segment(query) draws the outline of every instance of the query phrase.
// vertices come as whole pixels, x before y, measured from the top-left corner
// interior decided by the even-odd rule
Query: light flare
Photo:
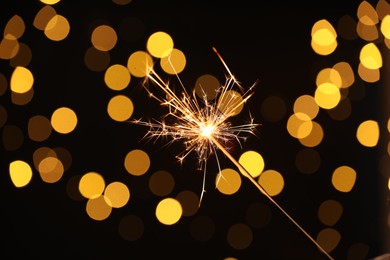
[[[205,179],[207,162],[210,156],[214,153],[220,173],[221,169],[217,154],[217,150],[221,151],[240,171],[242,175],[250,180],[260,192],[264,195],[308,238],[316,245],[319,250],[332,260],[334,259],[285,211],[249,173],[231,154],[228,150],[233,140],[241,146],[241,142],[250,134],[255,135],[255,129],[260,124],[255,124],[253,118],[249,112],[250,120],[246,124],[234,125],[227,119],[236,115],[236,110],[247,102],[253,94],[254,83],[246,92],[235,78],[217,50],[212,48],[223,64],[227,72],[225,84],[221,86],[217,91],[217,97],[210,102],[207,97],[204,91],[203,96],[199,102],[194,90],[191,97],[178,76],[178,73],[175,73],[182,89],[180,96],[171,88],[169,82],[165,82],[154,70],[152,66],[148,67],[149,72],[145,78],[144,86],[147,91],[149,96],[159,101],[161,105],[167,107],[169,112],[160,120],[150,121],[134,120],[133,123],[149,127],[149,130],[144,137],[154,138],[171,137],[170,143],[182,140],[185,147],[183,153],[176,156],[181,163],[192,152],[196,152],[198,156],[199,166],[204,170],[202,190],[199,203],[201,203],[205,189]],[[147,84],[149,80],[161,89],[166,96],[163,98],[159,98],[149,89]],[[233,87],[238,87],[242,94],[242,98],[237,102],[236,95],[228,95]],[[171,64],[173,71],[174,66]]]
[[[234,77],[214,47],[215,51],[223,63],[228,72],[225,83],[217,90],[217,97],[213,100],[208,100],[205,91],[201,99],[196,96],[195,90],[189,94],[178,76],[177,77],[182,91],[180,96],[170,87],[169,82],[165,82],[155,71],[151,66],[148,68],[149,72],[145,79],[144,85],[150,97],[159,101],[161,105],[168,108],[168,112],[161,120],[147,121],[137,120],[132,121],[137,124],[149,127],[149,130],[144,137],[155,138],[167,137],[171,138],[170,143],[180,140],[183,141],[185,148],[181,154],[177,155],[177,159],[181,162],[192,152],[196,152],[198,157],[200,167],[202,168],[213,153],[215,155],[219,166],[219,161],[216,152],[216,146],[211,137],[226,145],[236,140],[240,145],[247,137],[242,134],[255,134],[255,128],[260,124],[255,124],[252,115],[246,124],[238,125],[233,125],[227,120],[236,114],[236,109],[244,104],[253,94],[252,89],[254,85],[245,92],[239,83]],[[152,82],[162,90],[165,98],[158,98],[148,86],[148,81]],[[242,98],[238,103],[233,95],[227,95],[236,85],[242,92]]]

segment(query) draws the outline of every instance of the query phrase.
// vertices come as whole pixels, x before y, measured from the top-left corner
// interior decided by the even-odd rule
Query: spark
[[[204,170],[202,190],[199,202],[200,206],[205,190],[205,179],[207,162],[210,156],[214,154],[220,173],[221,171],[220,163],[217,154],[217,150],[220,150],[240,171],[242,175],[250,180],[260,192],[264,195],[308,238],[317,246],[319,250],[332,260],[333,258],[293,219],[231,154],[225,146],[235,140],[241,147],[241,142],[247,138],[241,134],[251,134],[255,135],[255,129],[261,124],[254,124],[254,118],[250,115],[250,121],[241,125],[233,125],[228,119],[238,114],[238,110],[252,97],[253,93],[254,84],[246,91],[236,79],[218,51],[213,46],[213,51],[215,52],[227,71],[226,82],[217,91],[217,98],[210,101],[204,91],[201,100],[199,101],[194,90],[190,96],[181,80],[176,72],[176,75],[182,89],[181,95],[178,95],[170,86],[169,82],[165,82],[151,66],[145,79],[145,83],[149,80],[155,84],[162,91],[165,97],[161,98],[157,96],[144,84],[149,96],[159,101],[161,105],[167,107],[169,112],[160,120],[150,121],[134,120],[133,123],[149,127],[149,130],[144,137],[155,138],[170,137],[172,142],[183,141],[185,150],[176,157],[181,163],[192,151],[197,153],[199,165]],[[232,89],[236,87],[240,90],[241,94],[237,95]]]
[[[210,101],[203,90],[200,101],[194,90],[191,95],[187,91],[184,85],[178,77],[182,91],[179,95],[171,89],[169,82],[165,82],[150,66],[145,83],[151,81],[162,90],[165,97],[161,98],[157,97],[144,83],[149,96],[159,101],[161,105],[167,107],[169,112],[160,120],[148,121],[134,120],[134,123],[150,127],[145,137],[154,138],[170,137],[170,143],[182,140],[185,147],[184,151],[176,157],[182,163],[188,155],[194,151],[197,155],[200,169],[204,168],[204,174],[206,173],[205,168],[208,160],[211,155],[215,155],[218,167],[220,168],[219,160],[216,151],[217,147],[215,143],[216,140],[225,144],[235,141],[241,146],[242,141],[248,137],[242,134],[251,134],[255,135],[255,128],[260,124],[255,124],[252,116],[250,115],[249,122],[241,125],[233,125],[227,120],[231,117],[236,115],[239,108],[242,107],[253,94],[252,89],[255,84],[245,92],[240,83],[236,80],[215,48],[213,48],[223,63],[228,73],[225,84],[215,91],[218,97]],[[232,91],[235,87],[239,88],[242,94]],[[205,190],[203,181],[201,196],[201,201]]]

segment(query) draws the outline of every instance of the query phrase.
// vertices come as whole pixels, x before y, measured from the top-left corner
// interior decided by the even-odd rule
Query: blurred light
[[[373,43],[368,43],[362,47],[359,58],[362,65],[368,69],[374,70],[382,67],[382,57],[380,52],[377,46]]]
[[[360,38],[366,41],[374,41],[378,39],[379,35],[379,33],[376,25],[369,25],[363,24],[360,20],[357,25],[357,32]]]
[[[30,63],[32,59],[32,54],[31,50],[29,46],[23,43],[19,43],[19,49],[16,55],[12,58],[11,57],[10,64],[13,67],[21,66],[19,67],[27,67]]]
[[[152,57],[146,52],[142,51],[136,51],[129,56],[127,63],[127,67],[132,75],[139,78],[145,77],[150,71],[150,68],[152,68],[154,64],[153,63]]]
[[[199,198],[194,192],[186,190],[179,192],[176,197],[176,198],[180,203],[182,206],[183,212],[183,216],[191,216],[195,214],[198,211],[199,207]]]
[[[221,85],[219,81],[215,76],[208,74],[204,74],[197,78],[194,90],[197,96],[202,99],[205,97],[205,100],[212,100],[216,97],[218,92],[217,91],[220,87]]]
[[[161,58],[160,63],[161,68],[167,73],[173,75],[178,74],[183,71],[186,65],[186,58],[184,54],[181,50],[177,49],[174,48],[168,56]]]
[[[289,133],[292,137],[299,138],[303,138],[309,135],[312,130],[313,124],[309,116],[304,113],[299,112],[293,114],[288,118],[287,123],[287,129]]]
[[[28,128],[27,126],[29,138],[34,141],[41,142],[49,138],[50,135],[52,131],[52,128],[50,120],[44,116],[40,115],[36,115],[36,116],[31,117],[28,122]]]
[[[71,132],[75,129],[76,126],[78,121],[77,116],[73,110],[67,107],[60,107],[54,111],[51,117],[51,124],[54,130],[59,133],[63,134],[67,134]]]
[[[311,32],[311,44],[312,48],[317,54],[322,55],[328,55],[330,54],[336,49],[337,45],[337,34],[335,30],[331,24],[325,19],[324,19],[317,21],[313,26]]]
[[[316,81],[316,85],[317,87],[321,85],[326,83],[330,83],[338,87],[339,88],[341,88],[342,83],[342,79],[340,73],[336,69],[332,68],[324,68],[317,74]]]
[[[149,36],[146,47],[149,53],[153,56],[157,58],[162,58],[166,57],[171,54],[172,50],[173,50],[174,44],[173,40],[170,35],[164,32],[160,31],[156,32]]]
[[[163,170],[160,170],[154,173],[153,173],[149,180],[149,187],[152,193],[158,196],[165,196],[171,193],[173,189],[175,184],[173,176],[168,172]]]
[[[33,23],[34,27],[42,31],[44,31],[47,26],[47,25],[51,19],[57,15],[57,13],[55,9],[51,6],[50,5],[46,5],[42,7],[35,16]]]
[[[251,229],[246,224],[240,223],[239,223],[232,225],[229,229],[227,235],[227,241],[231,247],[238,250],[242,250],[248,248],[251,244],[253,240],[253,233]]]
[[[376,25],[379,21],[377,13],[374,7],[367,1],[361,1],[358,7],[357,14],[357,16],[360,22],[365,25],[371,26]]]
[[[283,176],[277,171],[272,169],[264,171],[260,176],[259,175],[258,182],[265,191],[271,196],[275,196],[279,194],[280,194],[284,187],[284,180]]]
[[[70,31],[70,25],[67,19],[63,16],[59,15],[54,15],[49,21],[46,26],[44,30],[44,32],[47,37],[48,38],[53,41],[61,41],[65,39],[68,35]]]
[[[37,171],[39,171],[39,165],[41,161],[48,157],[52,157],[56,158],[57,156],[56,152],[52,149],[48,147],[40,147],[33,152],[33,160],[34,166]]]
[[[9,173],[13,184],[18,188],[26,186],[31,180],[33,175],[32,170],[29,164],[25,162],[20,160],[16,160],[16,161],[11,162],[9,166]]]
[[[386,15],[390,14],[390,3],[386,0],[378,0],[376,4],[376,11],[380,20],[383,20]]]
[[[83,196],[88,199],[91,199],[96,198],[103,194],[103,192],[105,188],[105,181],[102,175],[96,172],[88,172],[81,177],[79,184],[79,190],[82,195]]]
[[[64,173],[64,168],[61,161],[58,158],[54,157],[46,157],[39,162],[38,169],[41,178],[44,182],[49,183],[55,183],[59,181],[62,177]]]
[[[171,225],[177,223],[180,219],[182,215],[182,208],[180,202],[173,198],[166,198],[162,200],[158,203],[158,204],[155,211],[155,214],[159,222],[166,225]]]
[[[318,216],[320,221],[324,224],[328,226],[333,226],[337,223],[341,216],[343,212],[343,207],[338,201],[332,200],[327,200],[323,202],[322,202],[318,210]]]
[[[141,237],[144,233],[145,225],[144,226],[144,222],[140,217],[131,214],[124,217],[120,220],[118,228],[118,231],[121,237],[126,240],[131,241],[135,241],[141,238]]]
[[[101,51],[97,49],[92,46],[92,47],[88,48],[84,56],[84,62],[86,66],[86,67],[92,71],[98,72],[103,71],[109,66],[111,57],[109,52]]]
[[[349,63],[345,62],[337,62],[333,67],[333,69],[337,71],[339,76],[341,77],[341,85],[338,87],[345,88],[351,87],[355,80],[354,72]]]
[[[317,87],[315,91],[314,97],[317,104],[322,108],[326,109],[330,109],[336,107],[339,102],[340,102],[341,96],[339,88],[335,85],[329,82],[328,83],[324,83],[318,86]]]
[[[4,29],[3,36],[7,39],[14,40],[18,39],[24,34],[25,28],[25,24],[22,18],[18,15],[14,15],[7,23]]]
[[[3,59],[7,60],[11,59],[16,56],[19,50],[19,43],[17,40],[13,39],[11,39],[3,38],[0,43],[0,58]]]
[[[124,95],[118,95],[113,97],[112,97],[109,102],[107,107],[107,111],[109,115],[112,119],[116,121],[123,122],[129,119],[133,113],[134,109],[133,103],[130,98]]]
[[[335,188],[336,189],[341,192],[350,192],[354,186],[356,179],[356,171],[352,168],[348,166],[341,166],[337,168],[333,172],[332,176],[332,180],[331,178],[332,183]]]
[[[358,73],[360,77],[360,78],[366,82],[372,83],[376,82],[380,80],[380,70],[378,69],[369,69],[366,67],[361,63],[360,63],[358,67]]]
[[[62,147],[56,147],[53,149],[56,154],[58,159],[62,162],[64,169],[65,170],[69,169],[72,163],[72,156],[70,152],[66,148]]]
[[[388,14],[387,14],[382,21],[380,26],[380,30],[382,34],[383,34],[385,38],[390,39],[390,15]]]
[[[306,115],[312,120],[316,117],[319,111],[319,107],[316,102],[313,96],[309,95],[302,95],[296,99],[294,103],[293,108],[294,113],[299,114],[297,113],[302,113]]]
[[[390,117],[387,121],[387,130],[390,134]]]
[[[356,28],[356,22],[355,18],[350,15],[346,14],[339,19],[337,26],[337,31],[340,37],[347,40],[354,40],[358,38],[358,36],[356,30],[352,30],[351,28]]]
[[[389,176],[388,183],[388,188],[390,191],[390,178]]]
[[[32,99],[34,95],[34,90],[32,87],[30,90],[24,93],[21,93],[11,92],[11,100],[13,104],[18,105],[25,105],[29,103]]]
[[[336,248],[340,241],[341,237],[340,233],[336,230],[332,228],[325,228],[319,232],[316,239],[318,243],[322,246],[325,251],[329,253],[333,251]]]
[[[59,0],[39,0],[43,3],[49,5],[53,5],[61,1]]]
[[[107,219],[110,215],[112,211],[112,206],[108,205],[106,200],[103,195],[99,195],[98,197],[94,197],[89,199],[87,202],[86,207],[86,211],[89,217],[94,220],[99,221],[101,221]]]
[[[216,187],[221,194],[230,195],[236,193],[239,189],[241,185],[241,178],[238,172],[230,168],[226,168],[217,174],[216,179]]]
[[[11,77],[10,83],[10,87],[13,92],[20,93],[25,93],[31,89],[33,85],[34,81],[34,79],[33,75],[30,70],[26,68],[21,66],[17,66],[14,70]]]
[[[239,158],[239,162],[251,176],[255,178],[259,176],[262,172],[264,168],[265,165],[264,160],[260,153],[259,153],[255,151],[245,151]]]
[[[142,175],[146,173],[150,166],[150,159],[147,153],[141,150],[137,149],[131,151],[126,155],[124,163],[125,168],[127,172],[133,175],[138,176]]]
[[[114,29],[111,27],[107,25],[100,25],[93,30],[91,37],[91,41],[93,45],[97,50],[104,51],[109,51],[114,48],[117,42],[117,35]]]
[[[104,191],[104,197],[109,205],[114,208],[120,208],[126,205],[128,202],[130,198],[130,192],[127,186],[121,182],[117,181],[115,181],[106,186],[105,190]]]
[[[376,146],[379,140],[380,133],[379,132],[379,126],[377,121],[372,120],[368,120],[361,123],[360,124],[357,129],[356,136],[360,144],[367,147],[372,147]]]
[[[322,142],[324,135],[323,129],[322,128],[320,124],[314,121],[312,121],[312,128],[309,134],[309,135],[306,136],[302,138],[299,138],[299,142],[303,145],[307,147],[313,147],[317,146]]]
[[[130,74],[129,70],[125,66],[118,64],[114,64],[107,69],[104,76],[104,80],[106,84],[110,89],[120,91],[118,90],[122,90],[126,88],[130,82],[131,77]]]

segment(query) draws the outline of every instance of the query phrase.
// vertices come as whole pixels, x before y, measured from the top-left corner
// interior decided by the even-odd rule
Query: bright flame
[[[201,126],[200,129],[200,136],[202,136],[206,138],[208,138],[214,134],[214,126],[212,124],[208,124],[204,126]]]
[[[177,74],[176,75],[182,87],[182,91],[181,95],[176,94],[166,82],[151,68],[146,80],[150,80],[164,92],[166,98],[159,98],[147,87],[145,87],[150,96],[161,102],[161,105],[168,107],[169,111],[161,121],[147,122],[140,120],[135,120],[134,123],[146,126],[150,128],[146,135],[149,137],[171,137],[173,142],[179,140],[183,140],[185,148],[184,152],[176,157],[182,162],[188,154],[194,151],[198,156],[200,165],[206,163],[210,155],[216,153],[216,147],[211,138],[212,137],[221,142],[226,144],[234,140],[241,144],[241,139],[246,139],[240,134],[245,133],[254,134],[254,129],[259,125],[253,123],[253,118],[250,116],[250,122],[246,124],[233,126],[227,119],[235,114],[237,107],[242,105],[254,94],[251,92],[253,85],[248,91],[243,92],[241,101],[237,102],[234,95],[227,101],[228,94],[234,86],[238,86],[241,91],[244,90],[235,79],[217,51],[213,49],[221,60],[227,70],[228,74],[225,84],[217,91],[219,97],[211,101],[207,100],[206,93],[199,102],[194,90],[191,95],[188,93]],[[222,107],[221,102],[224,102],[222,111],[218,108]]]
[[[150,96],[159,101],[162,106],[168,107],[169,112],[159,121],[148,122],[140,120],[135,120],[132,122],[141,125],[148,126],[149,130],[145,136],[151,138],[170,137],[172,142],[182,140],[186,149],[180,154],[176,156],[181,163],[192,152],[196,152],[198,156],[200,169],[204,168],[204,175],[206,174],[205,167],[210,155],[214,154],[219,168],[219,173],[221,171],[218,157],[216,151],[218,148],[216,142],[224,144],[224,147],[234,141],[240,144],[246,138],[241,134],[254,134],[254,131],[258,124],[254,124],[251,115],[248,123],[240,125],[233,125],[227,120],[231,117],[236,115],[237,108],[243,105],[253,94],[252,89],[254,85],[245,92],[241,86],[236,80],[223,60],[215,48],[213,49],[225,67],[228,73],[225,84],[220,87],[217,91],[217,97],[211,101],[207,100],[206,92],[199,101],[194,90],[191,96],[186,90],[177,73],[175,74],[180,84],[182,91],[179,96],[151,67],[149,73],[145,79],[145,83],[149,80],[153,82],[165,94],[165,98],[159,98],[149,88],[147,84],[144,85]],[[234,87],[238,87],[242,94],[242,99],[237,100],[236,96],[230,94]],[[204,180],[203,187],[201,201],[204,191]]]

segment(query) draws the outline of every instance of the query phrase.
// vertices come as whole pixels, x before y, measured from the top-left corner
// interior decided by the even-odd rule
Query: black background
[[[90,33],[97,24],[106,23],[116,29],[124,17],[133,16],[141,20],[144,26],[137,41],[128,42],[119,34],[118,42],[111,53],[111,64],[118,63],[125,65],[130,54],[138,50],[144,50],[147,37],[158,30],[171,34],[177,48],[186,53],[187,65],[180,78],[190,87],[199,75],[210,73],[223,80],[225,73],[223,66],[212,50],[213,46],[217,48],[236,77],[246,86],[259,82],[249,106],[257,121],[262,124],[259,130],[259,137],[250,137],[244,146],[245,151],[252,149],[262,153],[267,169],[276,169],[283,174],[286,183],[283,192],[275,198],[313,237],[325,227],[318,219],[317,212],[319,204],[328,199],[335,199],[343,205],[344,213],[334,228],[341,233],[341,241],[331,255],[338,259],[348,259],[348,248],[357,243],[368,245],[368,253],[361,259],[368,259],[386,253],[389,227],[386,223],[388,202],[387,179],[379,173],[378,164],[381,146],[370,150],[358,144],[354,135],[357,124],[368,119],[376,119],[385,127],[389,114],[384,105],[384,80],[366,88],[365,99],[353,103],[352,115],[346,120],[336,123],[322,110],[316,119],[325,131],[324,141],[315,149],[323,156],[321,166],[317,173],[310,175],[300,174],[294,166],[295,155],[302,146],[286,132],[286,121],[296,98],[303,94],[312,94],[315,87],[315,77],[320,68],[342,61],[348,61],[357,69],[359,52],[365,41],[339,39],[339,45],[335,53],[327,57],[315,54],[310,45],[311,26],[320,19],[326,19],[335,26],[342,15],[350,15],[355,18],[359,1],[323,1],[278,3],[250,1],[240,1],[229,3],[225,1],[148,1],[134,0],[126,6],[120,6],[108,1],[61,1],[53,7],[70,21],[71,31],[67,38],[59,42],[51,41],[32,25],[35,14],[44,6],[41,2],[16,0],[0,2],[1,29],[14,14],[21,16],[26,24],[26,31],[20,40],[30,46],[33,56],[29,67],[35,76],[33,101],[24,106],[12,105],[9,89],[0,99],[8,114],[7,124],[18,125],[24,132],[31,115],[40,114],[49,117],[54,109],[61,106],[71,107],[77,112],[78,122],[76,130],[68,135],[53,134],[42,144],[26,139],[17,151],[3,151],[0,159],[1,223],[2,251],[5,259],[22,259],[33,257],[40,259],[155,259],[221,259],[230,256],[240,259],[327,259],[324,255],[283,215],[244,178],[239,192],[233,196],[224,196],[214,189],[213,182],[216,169],[212,162],[206,182],[206,194],[197,215],[211,217],[216,224],[216,232],[212,239],[206,242],[195,241],[189,234],[190,217],[182,219],[174,226],[164,226],[155,219],[154,210],[159,198],[149,193],[147,185],[148,177],[132,178],[122,172],[124,156],[131,149],[140,148],[148,153],[152,161],[150,173],[160,169],[168,169],[175,177],[175,193],[184,190],[192,190],[198,194],[201,190],[202,174],[196,170],[196,158],[190,157],[181,165],[175,161],[175,155],[183,149],[180,143],[164,148],[163,142],[147,143],[140,141],[147,130],[140,126],[115,122],[108,117],[105,106],[114,93],[104,86],[103,72],[93,72],[87,69],[83,61],[84,53],[90,46]],[[81,175],[90,171],[103,172],[107,180],[120,180],[129,185],[132,196],[128,205],[113,212],[107,220],[100,222],[90,219],[85,212],[85,201],[73,201],[66,193],[67,180],[76,175]],[[72,155],[72,166],[58,183],[52,184],[43,183],[36,174],[29,186],[16,190],[9,177],[8,164],[17,158],[32,163],[32,152],[40,146],[68,148]],[[272,220],[266,228],[253,230],[254,240],[246,250],[235,250],[226,243],[226,234],[229,227],[236,222],[245,222],[245,209],[256,200],[268,204],[272,211]],[[132,98],[135,108],[134,117],[158,117],[167,112],[154,100],[150,100],[140,86],[141,80],[134,77],[124,93]],[[352,193],[342,194],[333,188],[330,181],[331,171],[341,164],[353,165],[359,175]],[[136,214],[144,220],[145,232],[139,240],[132,242],[122,239],[117,232],[119,220],[127,214]],[[261,103],[270,95],[280,96],[287,104],[287,115],[279,122],[267,122],[260,114]],[[0,60],[0,71],[9,79],[13,69],[7,60]],[[234,167],[227,159],[221,156],[223,166]],[[241,151],[237,148],[231,152],[237,158]],[[356,84],[366,84],[356,75]],[[383,76],[388,64],[384,56]],[[382,131],[381,139],[386,139],[388,132]]]

